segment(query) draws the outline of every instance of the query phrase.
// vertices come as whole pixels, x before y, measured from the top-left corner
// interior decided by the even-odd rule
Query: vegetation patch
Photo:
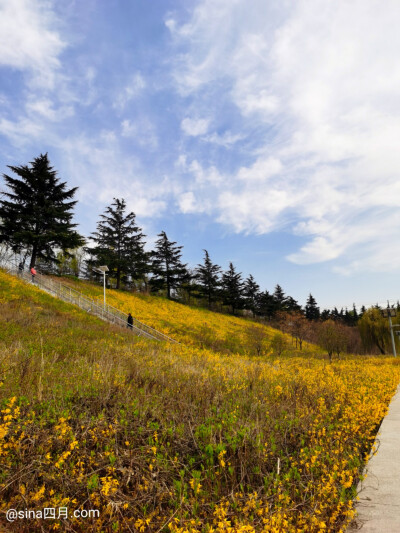
[[[199,311],[158,298],[133,296],[110,291],[109,299],[119,307],[150,323],[184,342],[178,346],[139,339],[127,331],[113,327],[0,271],[0,380],[0,521],[10,531],[63,530],[67,531],[202,532],[295,532],[342,531],[352,517],[356,484],[369,453],[376,432],[400,378],[400,367],[395,359],[384,357],[345,356],[331,361],[316,348],[308,344],[302,352],[291,349],[289,337],[252,321]],[[8,525],[3,515],[8,510],[54,508],[99,510],[99,516],[46,520],[20,520]],[[261,341],[252,328],[262,332]]]

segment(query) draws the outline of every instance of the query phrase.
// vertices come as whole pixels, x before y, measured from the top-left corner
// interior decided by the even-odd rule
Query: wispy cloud
[[[208,119],[194,119],[187,117],[182,120],[181,124],[181,128],[186,135],[193,136],[199,136],[204,134],[208,131],[210,120]]]
[[[147,85],[144,78],[140,72],[136,72],[129,80],[125,87],[119,91],[114,100],[113,107],[120,110],[123,110],[127,104],[141,94]]]
[[[201,140],[209,143],[225,147],[225,148],[229,148],[233,145],[242,140],[247,136],[239,133],[234,135],[231,131],[227,131],[221,134],[214,132],[208,135],[202,137]]]
[[[152,217],[157,218],[164,212],[168,204],[168,196],[173,190],[167,180],[158,180],[154,182],[146,176],[139,159],[133,155],[123,154],[117,135],[112,131],[103,130],[93,139],[84,134],[58,140],[58,147],[63,159],[63,167],[79,186],[78,196],[83,205],[91,206],[92,209],[94,205],[102,206],[110,204],[114,197],[124,198],[129,209],[133,211],[140,217],[145,218]]]
[[[15,146],[20,147],[24,146],[28,142],[32,142],[32,140],[36,140],[44,134],[44,129],[42,124],[28,118],[22,118],[16,121],[12,121],[1,117],[0,122],[0,130],[3,136],[7,137]]]
[[[159,144],[156,129],[154,125],[147,116],[139,116],[132,120],[130,119],[126,119],[121,122],[121,136],[132,140],[142,147],[151,150],[155,150]]]
[[[12,1],[0,0],[0,65],[14,68],[29,73],[37,86],[50,88],[54,86],[56,74],[60,67],[59,57],[66,45],[57,30],[58,22],[48,2],[43,0],[18,0]]]
[[[181,52],[177,58],[174,75],[178,92],[192,96],[202,110],[212,98],[231,102],[242,116],[245,131],[255,125],[258,129],[258,145],[252,158],[230,173],[220,168],[208,170],[206,161],[196,158],[195,169],[187,161],[186,172],[194,178],[188,187],[196,196],[196,186],[200,188],[198,176],[209,183],[208,191],[200,190],[203,197],[214,198],[213,211],[215,218],[238,232],[265,233],[284,226],[307,240],[300,250],[287,256],[290,261],[302,264],[333,260],[343,268],[356,269],[353,259],[359,252],[371,269],[383,269],[380,257],[387,257],[394,243],[383,237],[387,228],[395,234],[400,231],[400,219],[392,216],[400,206],[400,154],[397,145],[400,134],[400,102],[397,89],[400,82],[400,70],[397,54],[400,44],[400,5],[395,0],[388,0],[384,10],[378,1],[336,3],[305,0],[276,4],[257,1],[249,8],[244,0],[204,0],[198,3],[190,20],[183,24],[171,17],[167,24]],[[400,267],[400,256],[395,254],[390,269]],[[217,93],[205,90],[211,85],[219,88]],[[208,179],[209,174],[218,175],[218,180]]]
[[[57,122],[65,119],[65,118],[74,114],[74,110],[73,106],[69,105],[64,106],[62,105],[57,108],[54,107],[54,102],[49,99],[43,98],[41,99],[31,99],[26,103],[26,108],[28,115],[33,116],[39,116],[51,121]]]

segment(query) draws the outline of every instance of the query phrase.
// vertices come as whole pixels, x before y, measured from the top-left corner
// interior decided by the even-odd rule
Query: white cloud
[[[28,118],[22,118],[17,121],[11,121],[2,117],[0,120],[0,132],[9,139],[15,146],[20,147],[25,146],[27,142],[38,139],[44,135],[44,125]]]
[[[242,117],[244,131],[257,131],[258,146],[239,168],[230,172],[216,166],[212,170],[197,156],[192,162],[186,161],[183,171],[192,175],[191,189],[196,196],[196,186],[206,196],[203,184],[208,183],[208,199],[213,200],[213,213],[216,219],[238,231],[264,233],[284,226],[307,240],[300,250],[289,255],[289,260],[301,264],[328,261],[340,262],[342,271],[365,267],[378,270],[386,268],[378,257],[389,258],[393,241],[383,238],[388,227],[394,236],[400,232],[400,219],[392,216],[400,207],[400,151],[397,146],[400,135],[400,65],[397,52],[400,47],[400,4],[395,0],[387,0],[384,10],[378,0],[354,0],[347,2],[308,0],[291,1],[279,4],[255,0],[251,7],[243,0],[202,0],[197,4],[189,21],[182,25],[170,19],[168,26],[181,52],[177,57],[174,74],[178,91],[193,98],[200,111],[217,99],[234,105]],[[392,256],[391,269],[400,268],[400,253]],[[202,138],[211,142],[212,134]]]
[[[36,144],[40,142],[47,145],[57,141],[58,135],[56,123],[60,124],[75,113],[74,105],[79,99],[71,89],[71,80],[65,72],[64,65],[61,60],[63,52],[67,46],[67,41],[60,35],[61,21],[56,17],[53,0],[17,0],[10,2],[6,0],[0,0],[0,67],[3,71],[3,77],[16,70],[22,72],[21,82],[16,83],[15,90],[6,109],[2,110],[0,121],[2,135],[18,148]]]
[[[215,132],[201,138],[201,140],[210,143],[228,148],[235,144],[239,141],[245,138],[245,134],[232,134],[229,130],[221,135]]]
[[[58,139],[57,146],[62,155],[65,172],[72,177],[77,185],[79,185],[78,198],[82,204],[92,208],[94,204],[109,205],[114,197],[124,198],[129,209],[135,212],[138,217],[146,218],[151,217],[158,218],[165,210],[168,203],[169,195],[174,192],[167,179],[152,178],[145,175],[139,161],[135,156],[123,154],[116,134],[112,131],[102,131],[94,138],[90,138],[83,134],[78,136],[64,139]]]
[[[181,154],[176,162],[176,166],[182,173],[194,178],[194,187],[197,189],[203,189],[207,192],[215,187],[220,187],[224,182],[224,178],[214,166],[204,170],[201,164],[195,159],[190,162],[188,162],[186,155]]]
[[[146,116],[138,117],[133,121],[126,119],[121,122],[121,134],[122,136],[133,140],[140,146],[154,151],[158,146],[158,139],[155,126],[151,122]]]
[[[196,200],[194,195],[193,192],[189,191],[180,195],[179,199],[178,197],[179,208],[182,213],[184,213],[199,212],[198,207],[196,207]]]
[[[340,256],[343,251],[343,243],[333,242],[324,237],[316,237],[302,248],[299,253],[295,253],[288,256],[288,259],[297,264],[306,264],[323,262],[328,260],[335,259]]]
[[[283,170],[283,166],[280,160],[274,157],[268,157],[266,158],[258,158],[255,162],[251,167],[241,167],[238,172],[237,177],[242,180],[265,181],[272,176],[279,174]]]
[[[49,99],[42,98],[44,99],[33,99],[27,102],[26,107],[29,116],[33,116],[38,115],[50,121],[60,121],[74,114],[74,108],[71,106],[61,106],[57,108],[54,108],[54,102]]]
[[[208,130],[209,125],[210,121],[209,119],[192,119],[187,117],[181,121],[181,128],[187,135],[192,136],[197,136],[205,134]]]
[[[56,73],[60,66],[59,56],[66,46],[56,29],[57,23],[55,16],[49,7],[51,5],[48,1],[40,0],[0,0],[0,66],[13,68],[29,72],[33,75],[35,83],[40,86],[53,87]]]
[[[136,72],[131,78],[127,84],[116,96],[113,105],[114,108],[122,110],[129,102],[139,96],[144,90],[147,86],[146,81],[140,72]]]

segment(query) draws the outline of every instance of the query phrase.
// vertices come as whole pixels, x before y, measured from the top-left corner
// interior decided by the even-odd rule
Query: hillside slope
[[[389,358],[352,357],[331,363],[310,351],[305,357],[254,357],[216,352],[196,344],[174,345],[141,339],[120,328],[115,328],[0,271],[0,530],[23,532],[58,531],[169,533],[232,533],[341,531],[353,514],[352,505],[356,483],[377,428],[400,379],[399,361]],[[47,520],[23,518],[9,524],[4,515],[9,508],[39,512],[45,508],[68,509],[68,515]],[[229,327],[218,323],[230,317],[216,316],[216,330]],[[81,518],[73,515],[74,510],[97,513]],[[168,323],[173,324],[174,316],[168,316]],[[209,313],[210,329],[214,323]]]
[[[131,312],[135,318],[185,344],[208,348],[218,352],[229,353],[253,354],[257,353],[255,341],[261,342],[263,354],[271,353],[270,346],[271,339],[276,335],[277,330],[266,325],[245,318],[213,312],[206,309],[191,307],[156,296],[106,289],[107,303],[126,313]],[[100,286],[84,281],[74,281],[68,278],[61,278],[62,283],[103,302],[103,290]],[[305,352],[319,350],[314,346],[304,343]],[[294,350],[289,336],[284,335],[292,354]]]

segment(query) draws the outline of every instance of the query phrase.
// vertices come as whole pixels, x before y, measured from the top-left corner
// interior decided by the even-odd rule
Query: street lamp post
[[[393,331],[394,327],[391,318],[396,316],[396,309],[392,308],[389,307],[389,303],[388,302],[388,306],[386,309],[382,309],[382,314],[384,317],[388,317],[389,323],[390,335],[391,333],[392,348],[394,357],[397,357],[395,343]]]
[[[104,311],[106,307],[106,272],[110,271],[109,270],[109,269],[105,264],[104,266],[96,267],[92,268],[97,272],[103,274],[103,293],[104,307]]]

